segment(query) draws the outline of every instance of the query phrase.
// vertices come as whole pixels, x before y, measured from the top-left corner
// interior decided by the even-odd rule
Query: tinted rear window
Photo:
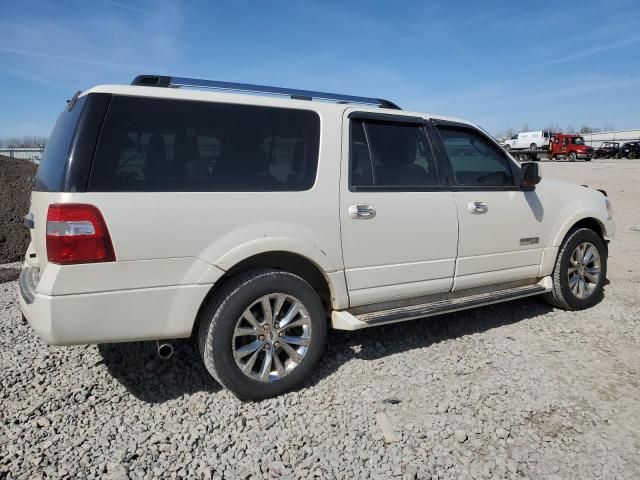
[[[70,111],[66,108],[59,116],[52,132],[48,139],[47,144],[40,162],[37,173],[34,190],[39,191],[61,191],[64,183],[65,174],[67,161],[71,144],[75,134],[79,118],[87,98],[88,97],[84,96],[78,99]]]
[[[120,96],[112,98],[97,148],[89,184],[90,191],[297,191],[311,189],[315,180],[318,158],[320,121],[318,115],[311,111],[191,101]]]

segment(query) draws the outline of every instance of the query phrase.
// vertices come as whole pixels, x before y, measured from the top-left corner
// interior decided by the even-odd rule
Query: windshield
[[[572,139],[571,143],[573,144],[580,145],[584,145],[585,143],[583,138],[581,137],[576,137]]]

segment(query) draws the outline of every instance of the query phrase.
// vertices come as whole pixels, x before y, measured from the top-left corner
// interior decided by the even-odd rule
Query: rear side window
[[[395,187],[416,188],[431,187],[439,184],[433,156],[423,126],[419,124],[365,120],[351,120],[351,144],[350,181],[352,187],[373,187],[393,189]]]
[[[112,99],[97,147],[89,184],[89,191],[297,191],[310,189],[315,181],[318,159],[320,121],[318,115],[311,111],[191,101],[119,96]]]
[[[87,98],[87,96],[83,96],[76,101],[71,110],[65,109],[59,116],[52,132],[49,137],[38,168],[34,189],[37,191],[61,191],[64,183],[66,164],[70,149],[76,130],[79,118]]]
[[[505,154],[490,140],[479,132],[473,129],[461,127],[437,126],[442,138],[447,155],[449,159],[456,183],[465,186],[493,186],[502,187],[515,185],[513,174],[510,163]]]

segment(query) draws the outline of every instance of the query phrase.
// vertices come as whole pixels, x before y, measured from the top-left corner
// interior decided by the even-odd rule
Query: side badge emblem
[[[539,244],[539,237],[528,237],[526,238],[521,238],[520,241],[520,245],[532,245]]]

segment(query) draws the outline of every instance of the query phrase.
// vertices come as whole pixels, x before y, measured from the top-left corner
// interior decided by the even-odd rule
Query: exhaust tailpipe
[[[173,345],[169,342],[164,342],[156,341],[157,349],[157,354],[159,358],[163,360],[167,360],[171,358],[174,353],[174,349]]]

